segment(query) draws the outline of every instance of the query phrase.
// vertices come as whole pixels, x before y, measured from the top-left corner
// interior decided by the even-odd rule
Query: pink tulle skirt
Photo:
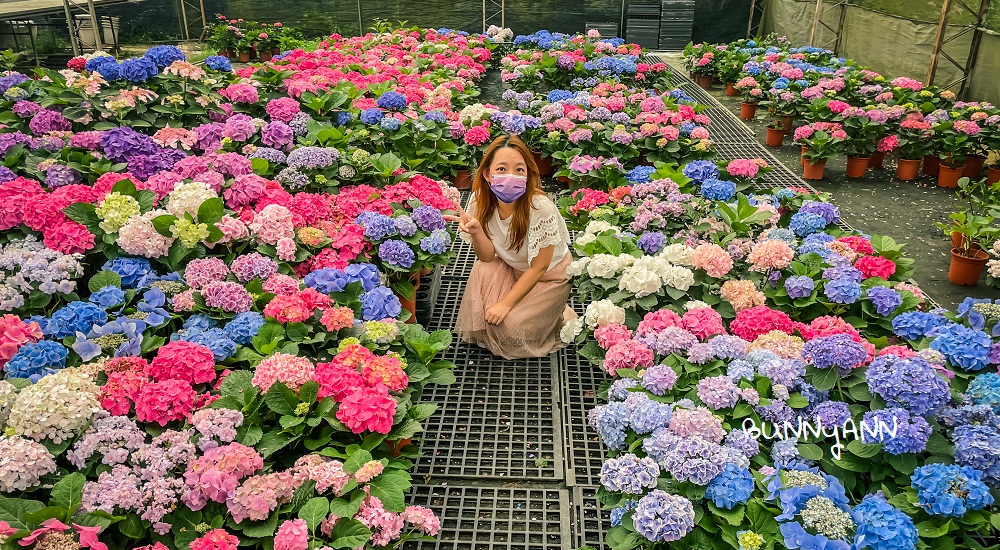
[[[509,359],[542,357],[564,346],[560,338],[560,331],[566,322],[577,316],[567,304],[571,292],[566,270],[572,259],[568,253],[564,259],[545,273],[532,289],[510,312],[503,322],[498,325],[487,324],[484,314],[488,308],[501,300],[512,288],[523,272],[516,270],[499,258],[495,258],[492,262],[475,261],[462,299],[455,330],[464,342],[471,343],[487,349],[496,355]]]

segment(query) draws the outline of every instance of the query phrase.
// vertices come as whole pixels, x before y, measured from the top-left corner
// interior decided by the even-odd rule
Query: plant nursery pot
[[[924,157],[923,167],[922,171],[924,175],[935,177],[939,175],[940,158],[935,155],[928,155]]]
[[[267,62],[271,60],[273,56],[271,52],[269,51],[259,52],[259,60],[262,62]]]
[[[941,163],[939,167],[938,184],[939,187],[950,188],[958,188],[958,181],[962,176],[966,166],[951,167]]]
[[[713,77],[706,75],[696,75],[696,81],[698,85],[704,89],[709,90],[711,89],[713,81]]]
[[[808,147],[804,146],[803,145],[801,149],[800,160],[800,165],[805,165],[806,163],[805,154],[808,150]]]
[[[990,167],[988,170],[987,184],[991,184],[1000,182],[1000,168],[996,168]]]
[[[803,169],[803,179],[810,180],[818,180],[822,179],[827,161],[827,159],[822,159],[814,164],[809,162],[808,160],[804,160]]]
[[[224,50],[222,51],[218,51],[217,54],[224,57],[228,58],[232,58],[234,53],[230,50]]]
[[[989,260],[989,256],[984,250],[970,250],[972,257],[962,255],[961,249],[952,248],[952,258],[949,271],[949,281],[955,284],[971,286],[976,285],[986,264]]]
[[[412,283],[414,287],[414,293],[412,297],[408,299],[398,293],[394,292],[400,301],[402,308],[410,313],[410,316],[405,323],[412,324],[416,323],[416,293],[420,286],[420,276],[419,272],[409,273],[409,279]]]
[[[570,178],[566,176],[558,176],[557,179],[558,182],[565,184],[568,186],[571,186],[572,182]]]
[[[921,160],[919,159],[914,160],[910,159],[899,159],[897,169],[897,178],[904,181],[910,181],[915,179],[918,177]]]
[[[238,57],[239,62],[244,63],[248,63],[250,60],[250,52],[239,52]]]
[[[742,102],[741,105],[740,117],[744,120],[752,120],[755,116],[757,109],[757,103],[752,103]]]
[[[795,117],[793,116],[782,116],[782,131],[786,134],[791,134],[793,130],[794,121]]]
[[[951,232],[951,243],[953,248],[964,249],[964,245],[965,237],[960,233],[956,231]],[[973,243],[969,248],[974,251],[983,249],[977,244]]]
[[[450,180],[456,188],[462,190],[471,188],[471,171],[463,169],[456,172],[458,173],[450,177]]]
[[[963,172],[963,177],[968,177],[973,180],[978,180],[981,176],[985,164],[986,158],[982,156],[967,156],[966,161],[965,168]]]
[[[869,164],[869,168],[871,169],[884,170],[884,160],[886,153],[884,152],[875,152],[870,159]]]
[[[397,458],[400,456],[402,448],[412,443],[412,439],[406,438],[408,439],[390,440],[385,441],[389,447],[393,457]]]
[[[850,178],[859,178],[863,177],[867,170],[870,162],[870,157],[866,157],[848,156],[847,159],[846,175]]]
[[[553,172],[553,161],[552,157],[543,157],[541,153],[533,151],[534,160],[541,176],[550,176]]]
[[[735,87],[735,83],[726,83],[725,94],[728,97],[734,97],[738,95],[738,92]]]
[[[767,128],[766,145],[770,147],[779,147],[782,145],[784,138],[786,134],[782,129],[769,128]]]
[[[280,48],[275,47],[277,48],[272,48],[271,51],[272,56],[275,56],[280,54],[281,52]]]

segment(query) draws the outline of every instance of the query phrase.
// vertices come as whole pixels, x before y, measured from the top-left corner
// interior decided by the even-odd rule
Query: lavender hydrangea
[[[626,404],[630,411],[629,426],[638,434],[647,434],[668,426],[672,417],[672,405],[665,403],[660,403],[651,399],[645,393],[630,392]]]
[[[608,399],[611,401],[625,401],[632,392],[629,391],[630,388],[634,388],[639,386],[639,382],[632,378],[619,378],[612,383],[608,390]]]
[[[827,282],[824,287],[824,295],[834,303],[843,304],[852,304],[860,298],[862,290],[860,284],[856,281],[848,277],[839,277]]]
[[[636,506],[633,512],[633,521],[637,533],[648,540],[654,542],[669,542],[681,539],[693,529],[695,516],[693,506],[689,500],[681,496],[669,494],[662,490],[657,489],[652,491],[642,498]]]
[[[950,400],[950,392],[948,383],[930,363],[919,357],[904,359],[888,354],[876,358],[869,367],[866,374],[868,387],[872,393],[883,398],[889,406],[905,408],[913,414],[923,416],[936,413]]]
[[[648,391],[656,395],[663,395],[673,387],[677,379],[677,374],[669,365],[655,365],[646,369],[642,376],[642,386]]]
[[[662,232],[656,231],[647,231],[640,236],[636,242],[637,246],[645,253],[651,255],[656,253],[663,249],[667,241],[666,237]]]
[[[1000,429],[995,425],[979,425],[970,424],[957,427],[951,435],[955,445],[954,450],[955,461],[959,464],[975,468],[983,473],[983,478],[994,487],[1000,488]],[[993,420],[997,420],[994,415]]]
[[[419,228],[424,231],[432,231],[440,229],[445,229],[446,225],[440,210],[431,206],[424,205],[414,209],[411,215]]]
[[[438,229],[431,232],[429,236],[425,237],[420,240],[420,248],[425,252],[438,255],[446,253],[451,243],[451,236],[446,230]]]
[[[594,408],[594,426],[597,430],[603,443],[610,449],[619,450],[624,447],[628,425],[628,419],[630,415],[628,408],[624,403],[614,402]]]
[[[601,484],[610,491],[634,495],[640,495],[644,493],[644,489],[656,488],[659,469],[655,461],[648,457],[641,458],[631,453],[627,453],[615,458],[609,459],[602,465],[600,477]]]
[[[824,401],[813,408],[810,414],[817,424],[822,426],[831,428],[844,426],[847,421],[851,419],[851,414],[847,404],[840,401]]]
[[[875,286],[866,291],[866,297],[871,301],[879,315],[887,316],[894,312],[903,302],[902,298],[898,291],[888,288],[879,286]]]
[[[789,297],[793,299],[808,298],[812,294],[815,285],[813,279],[808,276],[803,275],[799,276],[791,276],[786,279],[784,283],[784,287]]]
[[[381,243],[378,248],[378,257],[385,263],[396,268],[405,269],[409,269],[415,263],[416,257],[413,251],[407,243],[403,241],[395,239],[390,239]]]
[[[712,410],[716,410],[734,407],[738,403],[740,395],[740,389],[729,377],[722,375],[720,376],[710,377],[701,379],[697,385],[697,393],[702,402]]]
[[[846,375],[854,368],[864,363],[867,358],[867,352],[861,344],[854,341],[850,334],[838,334],[830,336],[815,338],[805,343],[802,352],[802,358],[811,361],[816,368],[823,369],[836,368],[841,375]]]
[[[923,451],[931,434],[931,427],[924,418],[910,414],[907,410],[897,407],[867,412],[864,417],[864,424],[868,427],[860,429],[863,443],[882,443],[884,451],[895,455],[907,453],[919,453]]]
[[[826,224],[836,223],[840,217],[839,209],[832,204],[826,202],[814,201],[805,201],[800,208],[798,212],[805,212],[815,214],[820,216],[825,220]]]
[[[719,335],[712,338],[709,342],[712,347],[713,353],[717,359],[728,360],[739,359],[745,355],[748,343],[740,337],[731,335]]]
[[[748,459],[751,459],[759,453],[760,449],[758,441],[752,434],[745,430],[739,429],[735,429],[725,436],[724,447],[732,449],[738,452]]]

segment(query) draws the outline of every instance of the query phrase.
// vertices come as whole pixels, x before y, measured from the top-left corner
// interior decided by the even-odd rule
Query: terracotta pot
[[[899,159],[897,169],[897,178],[904,181],[910,181],[915,179],[918,177],[921,160]]]
[[[866,157],[848,156],[847,159],[846,175],[850,178],[860,178],[864,176],[868,168],[870,161],[870,157]]]
[[[742,102],[741,105],[740,118],[746,120],[750,120],[754,119],[757,109],[757,103],[750,103]]]
[[[984,250],[970,250],[971,257],[962,255],[963,250],[956,248],[952,248],[952,258],[948,277],[950,282],[960,285],[972,286],[977,284],[984,268],[990,257]]]
[[[568,186],[570,186],[572,182],[571,181],[569,177],[565,176],[558,176],[557,179],[558,182],[566,184]]]
[[[964,245],[965,239],[964,235],[954,230],[951,234],[951,243],[953,248],[964,249]],[[972,243],[969,248],[972,250],[982,250],[981,246],[975,243]]]
[[[707,75],[696,75],[696,81],[699,86],[706,90],[710,90],[712,86],[713,78]]]
[[[462,169],[457,171],[457,174],[450,177],[450,180],[456,188],[462,190],[471,188],[471,172],[468,170]]]
[[[416,292],[420,286],[420,272],[409,273],[409,279],[413,285],[414,291],[412,298],[408,299],[399,294],[394,292],[400,301],[402,308],[411,314],[405,323],[412,324],[416,323]]]
[[[262,62],[267,62],[271,60],[273,56],[270,51],[263,51],[265,52],[260,52],[259,56],[259,60]]]
[[[738,92],[735,87],[735,83],[726,83],[725,95],[729,97],[734,97],[738,95]]]
[[[804,146],[803,145],[801,149],[800,160],[800,165],[805,165],[806,163],[805,154],[808,150],[808,147]]]
[[[398,458],[400,456],[402,448],[412,443],[412,439],[406,438],[408,439],[393,440],[391,441],[387,440],[386,442],[389,447],[391,453],[394,458]]]
[[[886,154],[885,152],[875,152],[872,156],[869,163],[869,168],[874,169],[881,170],[885,169],[883,165]]]
[[[541,176],[550,176],[553,172],[553,160],[551,156],[547,157],[543,157],[541,153],[539,152],[532,151],[535,162]]]
[[[968,177],[973,180],[977,180],[980,179],[986,159],[986,157],[975,155],[967,157],[964,171],[963,172],[963,177]]]
[[[271,51],[272,56],[275,56],[280,54],[281,52],[280,48],[276,47],[274,48],[272,48]]]
[[[995,183],[1000,182],[1000,168],[989,167],[988,172],[987,183],[991,184]]]
[[[785,135],[782,129],[773,129],[775,128],[767,128],[766,145],[770,147],[779,147],[782,145]]]
[[[232,52],[228,50],[225,50],[221,51],[217,51],[217,55],[224,57],[229,58],[232,56]]]
[[[795,116],[782,116],[782,131],[786,134],[791,134],[793,129],[794,122]]]
[[[250,52],[239,52],[238,57],[238,61],[242,63],[248,63],[250,60]]]
[[[940,164],[939,168],[938,183],[938,187],[951,188],[958,188],[958,181],[963,175],[965,166],[951,167],[945,164]]]
[[[924,159],[922,171],[924,175],[935,177],[939,175],[940,158],[935,155],[926,155]]]
[[[805,159],[803,166],[803,179],[810,180],[818,180],[822,179],[827,160],[828,159],[821,159],[814,164]]]

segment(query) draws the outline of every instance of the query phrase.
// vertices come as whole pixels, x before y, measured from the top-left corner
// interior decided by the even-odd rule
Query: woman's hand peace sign
[[[480,222],[476,218],[469,214],[458,204],[458,211],[461,215],[444,215],[443,217],[446,221],[453,222],[458,222],[460,230],[470,235],[478,234],[482,229]]]

